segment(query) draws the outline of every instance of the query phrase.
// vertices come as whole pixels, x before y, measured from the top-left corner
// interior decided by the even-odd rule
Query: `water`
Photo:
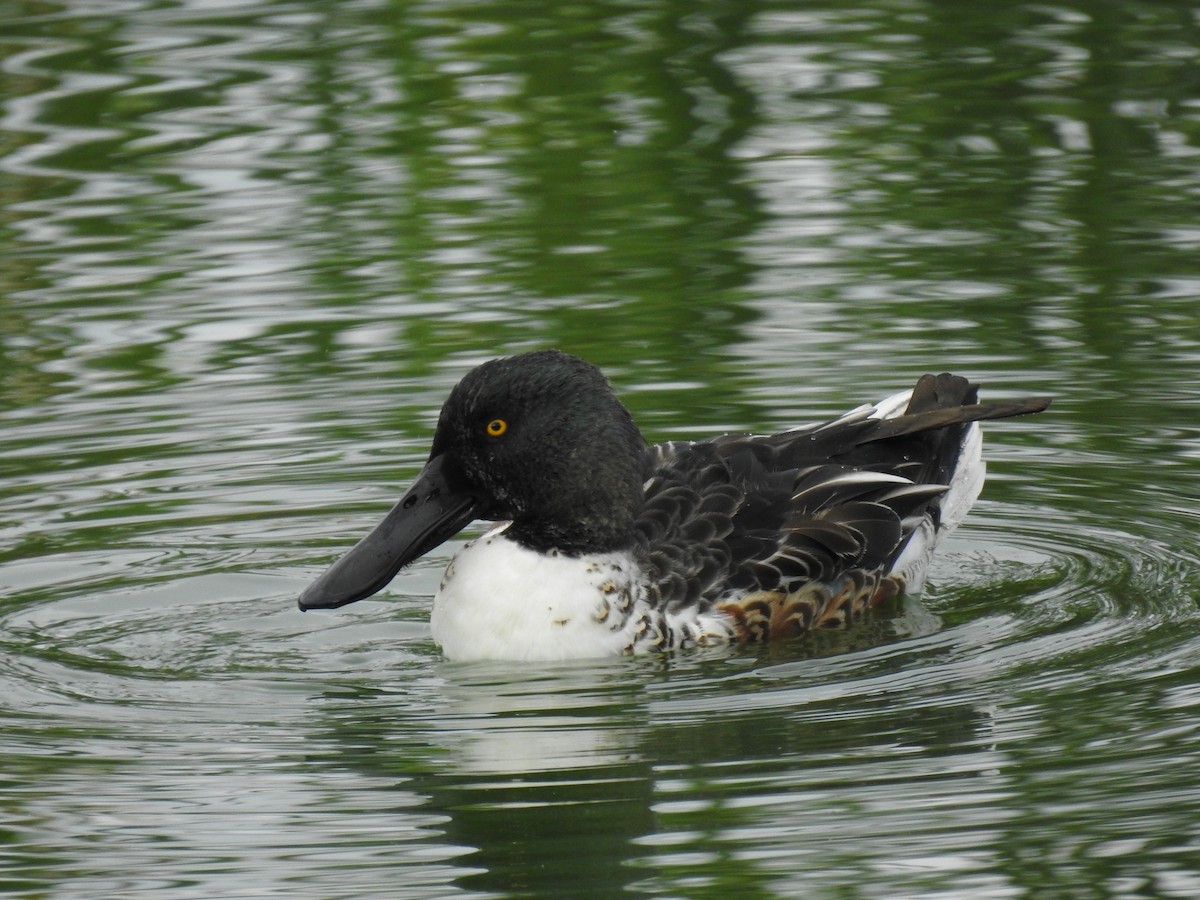
[[[0,536],[0,891],[23,897],[391,896],[1193,897],[1200,894],[1200,558],[1195,545],[1200,403],[1200,109],[1194,88],[1200,25],[1189,4],[741,4],[675,7],[638,2],[551,5],[362,3],[9,4],[0,33]],[[859,630],[760,650],[536,667],[445,663],[428,637],[428,604],[452,546],[415,565],[383,597],[325,615],[295,611],[295,594],[388,507],[421,464],[442,397],[481,358],[556,345],[603,365],[653,440],[784,426],[834,414],[944,368],[971,374],[991,396],[1053,393],[1049,414],[988,426],[989,485],[973,514],[936,560],[928,593]]]

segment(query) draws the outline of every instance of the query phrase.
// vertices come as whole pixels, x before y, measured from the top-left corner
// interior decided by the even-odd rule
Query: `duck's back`
[[[654,474],[647,483],[645,508],[639,520],[637,555],[651,585],[652,602],[672,619],[693,612],[721,612],[731,617],[738,640],[765,640],[809,629],[847,625],[865,609],[903,590],[921,590],[928,560],[938,540],[959,523],[980,492],[984,475],[978,419],[1002,417],[1031,411],[1013,403],[977,405],[977,387],[959,376],[924,376],[915,388],[872,407],[861,407],[833,421],[771,436],[727,435],[709,441],[668,443],[652,448]]]

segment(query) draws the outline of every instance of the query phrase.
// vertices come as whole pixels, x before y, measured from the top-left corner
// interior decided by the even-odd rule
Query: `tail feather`
[[[916,594],[923,587],[929,562],[939,541],[961,523],[979,495],[985,479],[986,466],[982,458],[982,435],[977,422],[1040,412],[1048,407],[1051,399],[1042,397],[977,403],[977,386],[958,376],[943,374],[938,376],[926,375],[919,380],[903,413],[886,418],[863,440],[864,444],[913,435],[925,435],[937,445],[933,452],[936,480],[947,486],[945,492],[931,500],[925,516],[909,536],[894,563],[891,572],[904,578],[907,590]]]
[[[1039,397],[977,403],[978,386],[961,377],[944,373],[938,376],[924,375],[918,382],[903,414],[882,419],[880,423],[862,442],[869,443],[970,422],[1011,417],[1041,412],[1050,405],[1051,398]]]

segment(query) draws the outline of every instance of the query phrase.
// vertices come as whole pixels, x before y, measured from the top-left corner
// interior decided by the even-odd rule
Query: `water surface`
[[[1188,4],[672,4],[361,3],[10,4],[0,38],[0,789],[0,889],[24,897],[601,897],[627,893],[677,897],[1193,897],[1200,894],[1200,560],[1195,541],[1200,407],[1200,103],[1196,102],[1200,23]],[[929,589],[859,629],[765,649],[529,667],[445,663],[428,635],[428,606],[452,544],[407,570],[382,597],[326,615],[296,611],[296,593],[386,510],[423,461],[441,399],[469,366],[492,356],[546,345],[573,351],[605,367],[651,440],[788,427],[892,393],[926,371],[958,370],[985,384],[985,396],[1055,395],[1049,414],[987,427],[990,481],[974,513],[936,559]]]

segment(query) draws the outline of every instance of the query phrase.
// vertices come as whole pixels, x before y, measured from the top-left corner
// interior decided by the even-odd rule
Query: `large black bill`
[[[298,607],[302,610],[339,607],[368,597],[385,587],[405,565],[447,540],[475,518],[476,499],[471,495],[451,490],[444,477],[442,456],[437,456],[428,462],[409,489],[378,526],[362,539],[300,595]]]

